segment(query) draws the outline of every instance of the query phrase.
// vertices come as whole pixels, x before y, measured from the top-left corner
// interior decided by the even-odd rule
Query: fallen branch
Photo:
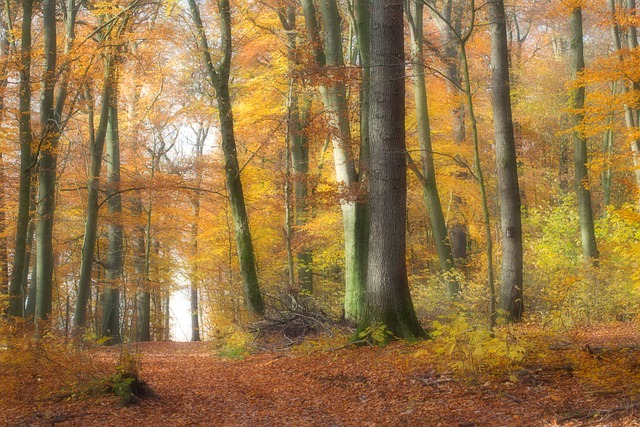
[[[599,416],[600,417],[628,411],[638,408],[640,406],[640,402],[634,402],[634,403],[627,405],[610,409],[601,409],[593,410],[585,412],[578,412],[572,413],[562,418],[557,420],[558,423],[562,423],[570,421]]]

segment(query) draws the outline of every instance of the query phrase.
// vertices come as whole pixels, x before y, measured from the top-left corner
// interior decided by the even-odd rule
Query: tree
[[[511,105],[511,98],[505,9],[503,0],[492,0],[488,2],[491,31],[492,102],[496,151],[496,157],[501,218],[502,262],[500,303],[499,308],[503,311],[506,318],[511,321],[517,321],[521,319],[523,308],[522,294],[523,280],[523,258],[520,192],[519,189],[516,152]]]
[[[355,200],[350,191],[358,191],[368,167],[362,164],[358,174],[352,152],[352,139],[345,83],[339,79],[331,78],[320,86],[321,99],[329,115],[336,179],[344,196],[340,202],[343,222],[345,259],[345,292],[344,313],[346,320],[357,322],[361,317],[364,303],[367,265],[367,237],[368,229],[367,206],[365,200]],[[302,4],[308,37],[314,50],[313,55],[315,67],[326,72],[332,69],[339,69],[344,67],[340,17],[336,0],[329,0],[320,2],[323,26],[321,35],[314,4],[311,0],[302,0]],[[361,147],[365,153],[367,147]]]
[[[32,156],[31,151],[32,138],[31,121],[31,33],[33,6],[33,0],[24,0],[22,4],[23,16],[21,35],[19,106],[20,171],[19,182],[19,203],[17,216],[16,235],[14,249],[14,257],[10,279],[9,300],[8,314],[12,316],[21,316],[23,312],[24,300],[22,287],[24,270],[29,268],[25,261],[27,250],[27,242],[30,214]]]
[[[91,290],[91,284],[98,227],[98,218],[99,206],[98,201],[102,163],[102,159],[108,123],[113,82],[112,78],[115,67],[111,57],[105,61],[105,80],[103,86],[101,105],[98,129],[94,133],[93,101],[88,84],[85,88],[85,96],[88,102],[89,136],[90,141],[91,163],[89,175],[87,202],[87,214],[82,251],[82,256],[78,286],[78,292],[74,317],[74,328],[78,330],[86,326],[86,314],[87,304]]]
[[[445,69],[443,74],[445,78],[447,91],[455,100],[451,109],[452,137],[455,144],[460,145],[467,139],[467,133],[465,123],[465,97],[459,97],[462,88],[461,63],[461,54],[458,39],[462,31],[462,20],[464,12],[463,0],[443,0],[439,8],[437,0],[430,0],[423,3],[428,6],[435,19],[440,34],[441,46],[439,53],[444,64]],[[468,234],[465,219],[459,216],[453,218],[452,224],[448,229],[450,236],[450,241],[453,257],[460,265],[464,265],[467,261]],[[453,211],[461,211],[464,201],[462,197],[454,191],[452,195]],[[458,178],[463,178],[465,173],[458,173]]]
[[[422,183],[425,202],[428,211],[441,270],[445,274],[447,285],[447,294],[451,297],[455,297],[459,292],[459,284],[455,272],[455,262],[449,239],[447,227],[437,186],[429,117],[424,62],[424,39],[423,18],[424,2],[419,1],[407,1],[405,5],[405,11],[411,35],[411,46],[414,92],[418,125],[419,142],[422,165],[422,171],[413,168]]]
[[[222,53],[222,58],[217,68],[213,63],[206,34],[202,22],[198,6],[194,0],[188,0],[192,19],[196,28],[198,48],[210,83],[215,90],[220,123],[220,128],[222,139],[221,144],[225,162],[226,184],[234,222],[237,250],[246,301],[249,311],[261,317],[264,313],[264,303],[258,280],[255,258],[241,179],[234,133],[234,125],[231,100],[229,89],[229,80],[231,68],[232,46],[231,23],[231,12],[228,0],[219,0],[218,5],[218,10],[220,17],[220,41]]]
[[[371,153],[371,171],[369,192],[370,214],[370,230],[365,313],[359,330],[365,330],[368,326],[382,325],[399,338],[413,339],[425,336],[414,311],[408,284],[406,265],[406,163],[404,95],[405,90],[403,16],[403,3],[390,0],[378,0],[371,2],[371,71],[370,114],[369,118]]]
[[[286,40],[289,80],[289,88],[287,98],[287,133],[285,137],[287,147],[285,195],[285,230],[289,262],[290,286],[294,281],[293,254],[294,229],[293,225],[299,229],[307,223],[309,214],[308,201],[309,191],[308,187],[309,169],[309,144],[308,129],[310,117],[311,99],[303,90],[300,77],[296,75],[296,68],[299,61],[299,57],[296,27],[296,3],[291,1],[276,11],[281,24],[286,33]],[[313,277],[312,268],[313,254],[307,243],[303,243],[296,253],[299,288],[313,293]],[[291,196],[293,196],[293,215],[291,215]]]
[[[109,102],[109,116],[106,134],[107,168],[107,200],[108,210],[111,218],[108,227],[108,249],[106,265],[106,281],[104,291],[101,336],[110,338],[109,344],[116,344],[120,342],[120,281],[122,277],[124,260],[123,255],[123,227],[121,222],[122,204],[120,191],[121,177],[120,143],[118,105],[118,77],[117,70],[112,80],[111,95]]]
[[[43,0],[44,63],[44,80],[41,99],[40,116],[42,147],[40,154],[38,181],[38,222],[36,228],[36,255],[39,266],[36,277],[36,303],[35,314],[36,320],[42,319],[46,320],[52,309],[52,287],[54,263],[53,248],[53,215],[55,207],[56,158],[57,138],[56,134],[59,130],[59,118],[56,114],[54,102],[54,95],[56,79],[57,43],[55,0]]]
[[[585,88],[582,84],[574,83],[575,86],[570,96],[570,103],[573,113],[573,122],[574,128],[573,135],[574,145],[575,187],[576,187],[580,221],[580,228],[583,256],[589,262],[595,261],[598,257],[598,253],[595,236],[592,205],[589,187],[587,139],[583,136],[581,129],[584,118]],[[571,75],[574,81],[580,76],[585,67],[583,41],[582,14],[582,8],[578,6],[572,10],[570,19]]]

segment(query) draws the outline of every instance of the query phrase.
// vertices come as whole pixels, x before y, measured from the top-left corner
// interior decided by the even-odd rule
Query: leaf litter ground
[[[636,395],[616,390],[616,384],[605,393],[586,384],[563,362],[569,348],[578,349],[597,363],[602,354],[623,347],[636,352],[640,339],[636,326],[631,323],[596,327],[572,336],[550,351],[558,361],[544,366],[527,367],[510,376],[510,380],[471,380],[458,377],[454,372],[439,372],[430,358],[416,357],[416,347],[396,342],[384,348],[345,348],[309,351],[263,351],[240,360],[220,358],[210,344],[164,342],[137,344],[132,347],[141,355],[141,378],[153,388],[157,396],[143,399],[135,406],[120,406],[113,397],[105,396],[57,401],[35,401],[26,397],[20,405],[8,407],[1,402],[0,424],[11,426],[334,426],[570,426],[640,426],[640,407]],[[115,365],[118,355],[117,348],[92,349],[92,357]],[[624,385],[625,378],[612,377],[611,381]]]

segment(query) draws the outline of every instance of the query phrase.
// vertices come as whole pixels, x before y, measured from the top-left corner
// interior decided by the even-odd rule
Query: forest
[[[532,426],[637,425],[640,399],[640,12],[632,0],[4,0],[0,10],[0,425],[52,425]]]

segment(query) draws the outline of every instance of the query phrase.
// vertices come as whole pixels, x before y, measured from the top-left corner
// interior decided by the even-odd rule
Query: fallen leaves
[[[587,425],[636,426],[637,401],[631,396],[619,394],[594,394],[570,369],[555,369],[560,361],[550,361],[548,365],[522,369],[503,381],[492,380],[476,384],[454,372],[435,369],[433,359],[427,356],[416,359],[413,351],[407,351],[408,344],[394,343],[385,348],[346,348],[334,351],[290,352],[267,352],[251,355],[242,360],[221,359],[207,343],[181,343],[159,342],[134,345],[142,362],[141,376],[153,389],[159,397],[142,400],[137,406],[119,407],[113,399],[101,397],[61,402],[38,402],[38,409],[27,403],[10,409],[0,402],[2,425],[111,426],[387,426],[576,426]],[[589,341],[594,345],[614,345],[638,339],[622,324],[618,330],[595,328],[591,336],[587,331],[570,339],[579,348]],[[96,357],[117,361],[117,348],[93,350]],[[561,357],[568,353],[555,351]]]

